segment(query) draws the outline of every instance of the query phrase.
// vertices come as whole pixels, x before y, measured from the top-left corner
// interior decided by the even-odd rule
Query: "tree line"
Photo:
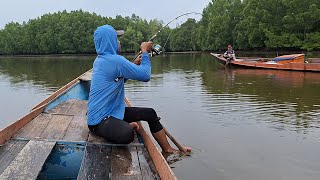
[[[277,50],[281,49],[292,50],[320,50],[320,1],[318,0],[240,0],[212,0],[203,10],[201,19],[198,21],[190,17],[186,22],[174,28],[166,27],[158,36],[154,43],[162,45],[166,51],[214,51],[224,49],[228,44],[232,44],[237,50]],[[47,14],[20,24],[15,22],[8,23],[0,32],[0,54],[57,54],[64,53],[68,54],[85,53],[95,53],[93,38],[93,33],[97,27],[106,24],[110,24],[116,29],[125,29],[125,34],[120,39],[123,51],[128,52],[135,52],[139,50],[139,46],[142,41],[146,41],[161,28],[166,24],[162,21],[155,19],[147,21],[134,14],[130,17],[123,17],[119,15],[114,18],[107,17],[79,10],[69,12],[65,11]]]
[[[214,0],[203,10],[203,19],[199,22],[198,35],[198,44],[202,50],[206,50],[219,49],[227,43],[231,43],[238,49],[244,50],[261,49],[302,49],[310,51],[320,49],[320,0],[314,0],[241,0]]]
[[[126,31],[125,35],[121,38],[122,50],[130,52],[137,50],[142,41],[146,41],[147,37],[151,37],[152,33],[156,32],[157,29],[161,27],[163,23],[157,20],[153,20],[147,21],[142,19],[134,14],[130,17],[115,16],[116,18],[103,17],[94,13],[85,12],[81,10],[68,12],[66,11],[58,12],[51,14],[49,13],[35,19],[30,20],[21,24],[14,22],[8,23],[0,32],[0,54],[58,54],[95,53],[93,38],[93,33],[97,27],[106,24],[110,24],[116,29],[123,29]]]

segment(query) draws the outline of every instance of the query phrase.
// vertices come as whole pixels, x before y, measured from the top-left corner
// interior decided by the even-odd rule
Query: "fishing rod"
[[[154,40],[163,29],[169,25],[169,24],[178,19],[181,17],[191,14],[198,14],[202,15],[201,13],[191,12],[187,12],[189,13],[182,14],[178,16],[169,22],[164,26],[157,31],[149,40],[150,41],[154,41]],[[188,149],[187,149],[180,144],[168,131],[166,128],[163,128],[165,133],[173,143],[177,146],[180,151],[184,153],[188,153]],[[162,47],[158,44],[157,44],[153,46],[151,50],[151,56],[155,55],[159,55],[162,51]],[[125,100],[128,106],[130,107],[131,105],[130,101],[126,98],[125,99]],[[134,58],[133,61],[141,54],[141,50]],[[165,46],[170,36],[171,32],[170,33],[166,41]]]
[[[196,14],[204,16],[203,15],[203,14],[195,12],[187,12],[189,13],[185,13],[178,16],[173,19],[166,24],[155,33],[155,34],[148,40],[152,42],[157,37],[160,32],[162,32],[163,29],[173,22],[181,17],[192,14]],[[151,56],[153,56],[161,54],[163,47],[161,45],[157,44],[155,45],[151,48]],[[133,61],[142,53],[140,52],[134,57]],[[170,33],[166,41],[165,45],[166,45],[171,33]]]

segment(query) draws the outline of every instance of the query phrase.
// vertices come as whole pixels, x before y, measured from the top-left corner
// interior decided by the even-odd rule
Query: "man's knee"
[[[163,127],[159,120],[161,119],[159,116],[158,118],[150,122],[148,122],[151,133],[155,133],[163,129]]]
[[[129,125],[130,127],[123,128],[119,133],[116,139],[115,138],[115,143],[120,144],[127,144],[131,143],[134,139],[134,132],[133,128]]]

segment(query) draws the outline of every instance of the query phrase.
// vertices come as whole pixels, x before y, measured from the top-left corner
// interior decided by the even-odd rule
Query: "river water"
[[[134,106],[154,107],[161,118],[162,123],[179,142],[193,148],[192,156],[176,157],[169,156],[170,165],[179,179],[255,180],[260,179],[317,180],[320,176],[320,73],[234,68],[226,68],[217,63],[209,54],[173,54],[160,56],[152,58],[152,79],[147,83],[128,81],[126,87],[126,95]],[[74,57],[0,58],[0,129],[1,129],[23,116],[35,105],[44,99],[53,92],[92,67],[94,56]]]

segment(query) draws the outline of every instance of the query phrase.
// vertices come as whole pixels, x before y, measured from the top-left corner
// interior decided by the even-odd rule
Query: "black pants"
[[[109,142],[120,144],[128,144],[132,142],[134,138],[134,131],[132,127],[129,123],[139,121],[147,121],[151,132],[155,133],[163,129],[163,127],[159,121],[161,119],[157,115],[154,109],[150,108],[132,107],[126,107],[125,110],[124,119],[120,120],[113,117],[107,117],[102,120],[99,124],[92,126],[88,126],[91,132],[99,136],[103,137]]]

